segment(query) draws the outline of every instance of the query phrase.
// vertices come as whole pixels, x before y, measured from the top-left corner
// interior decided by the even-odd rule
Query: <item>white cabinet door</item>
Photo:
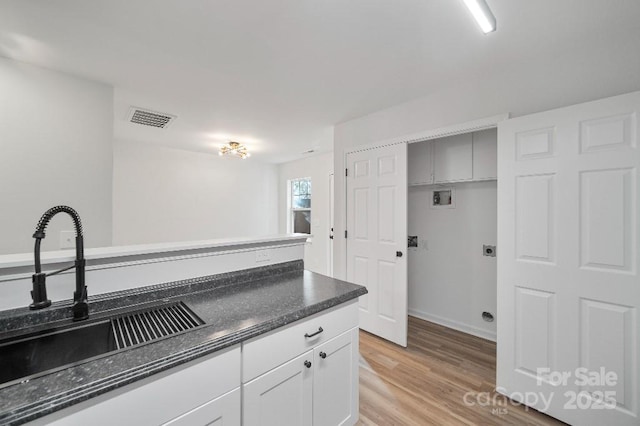
[[[358,329],[355,328],[317,347],[314,351],[313,406],[313,426],[321,426],[353,425],[357,422],[358,414]]]
[[[640,114],[640,92],[624,95],[509,120],[499,124],[498,235],[498,266],[497,387],[501,392],[571,424],[588,425],[638,425],[640,410],[640,372],[638,368],[640,349],[640,277],[640,196],[640,130],[637,125]]]
[[[312,405],[313,365],[316,361],[313,357],[313,351],[309,351],[244,385],[243,404],[243,425],[248,426],[304,426],[312,424]]]
[[[347,280],[366,287],[369,293],[359,298],[360,324],[362,329],[406,347],[407,343],[407,264],[405,255],[407,244],[407,144],[397,144],[368,150],[348,153],[346,158],[348,167],[347,184]]]
[[[424,141],[415,143],[408,144],[407,151],[407,162],[408,184],[413,185],[429,184],[433,183],[433,169],[432,164],[433,160],[432,155],[432,141]]]
[[[238,388],[197,408],[165,424],[164,426],[241,426],[241,393],[240,388]]]
[[[488,180],[497,178],[497,129],[493,128],[476,132],[474,132],[472,137],[473,141],[473,180]]]
[[[472,171],[473,162],[472,133],[467,133],[438,139],[433,141],[434,147],[433,152],[434,183],[440,183],[471,180],[473,176]]]

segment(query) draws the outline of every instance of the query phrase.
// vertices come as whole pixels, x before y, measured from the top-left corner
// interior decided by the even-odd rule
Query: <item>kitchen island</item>
[[[92,319],[110,315],[122,309],[162,302],[182,302],[205,323],[193,329],[151,342],[120,350],[0,389],[0,424],[77,424],[88,421],[94,424],[190,424],[186,415],[202,414],[216,405],[211,403],[221,391],[228,403],[216,404],[231,413],[230,423],[256,424],[268,424],[267,419],[278,412],[263,412],[259,389],[267,380],[291,369],[288,364],[305,369],[291,375],[300,386],[311,394],[294,396],[301,403],[299,413],[306,424],[328,424],[330,417],[316,417],[309,404],[323,404],[323,396],[313,394],[313,389],[331,385],[325,379],[333,376],[322,372],[321,363],[349,374],[349,425],[357,419],[357,298],[367,292],[365,288],[304,270],[302,259],[296,259],[269,265],[106,293],[89,299]],[[0,312],[0,328],[3,336],[43,328],[42,313],[15,309]],[[59,323],[69,321],[62,312],[68,311],[63,302],[55,303],[46,313],[49,319]],[[205,378],[200,370],[218,364],[217,357],[226,359],[226,367]],[[287,394],[294,387],[279,394],[272,392],[269,396],[271,402],[279,397],[290,398]],[[297,419],[283,418],[281,424],[299,424]],[[172,385],[153,385],[164,381]],[[190,379],[189,371],[198,373]],[[181,377],[188,381],[180,385]],[[251,417],[260,421],[251,423]]]

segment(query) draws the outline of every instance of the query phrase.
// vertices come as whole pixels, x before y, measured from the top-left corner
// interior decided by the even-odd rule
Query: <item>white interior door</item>
[[[407,263],[406,259],[407,231],[407,144],[398,144],[347,154],[346,200],[347,212],[347,280],[367,287],[369,293],[359,299],[360,317],[360,328],[403,346],[407,345]]]
[[[638,201],[640,157],[638,135],[638,115],[640,111],[640,92],[629,94],[514,119],[499,124],[498,145],[498,318],[497,386],[501,392],[571,424],[589,425],[640,425],[639,410],[640,302]]]

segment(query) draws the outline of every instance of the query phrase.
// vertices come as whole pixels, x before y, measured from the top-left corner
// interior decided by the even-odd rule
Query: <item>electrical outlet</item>
[[[61,231],[60,233],[59,246],[60,249],[71,249],[75,248],[75,235],[74,231]]]
[[[257,251],[256,252],[256,262],[258,263],[262,262],[266,262],[270,260],[270,254],[269,250],[259,250]]]

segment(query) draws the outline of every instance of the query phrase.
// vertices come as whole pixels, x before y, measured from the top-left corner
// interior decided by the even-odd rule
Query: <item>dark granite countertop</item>
[[[103,357],[0,389],[0,425],[18,425],[40,417],[205,355],[239,343],[269,331],[356,298],[366,293],[364,287],[303,270],[302,260],[254,269],[147,287],[90,298],[92,316],[106,315],[119,309],[156,301],[182,301],[205,322],[204,326],[153,342],[109,354]],[[0,339],[15,333],[17,328],[22,333],[42,327],[41,321],[61,323],[70,322],[68,303],[55,303],[47,310],[34,313],[26,309],[0,312]]]

